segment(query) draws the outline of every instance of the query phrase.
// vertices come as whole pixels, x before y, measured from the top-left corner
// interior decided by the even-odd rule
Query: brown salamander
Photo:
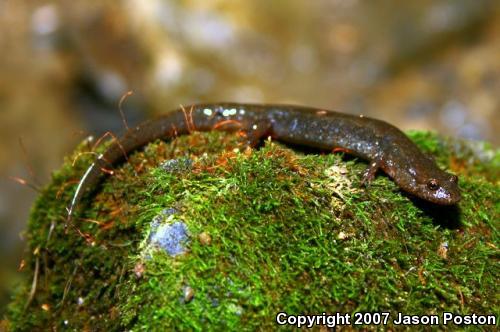
[[[369,161],[370,165],[365,173],[363,182],[369,182],[379,169],[383,170],[401,189],[417,197],[437,204],[446,205],[456,204],[460,199],[457,176],[439,169],[433,159],[421,152],[418,148],[405,134],[395,127],[383,121],[367,117],[346,114],[314,108],[286,105],[223,103],[216,104],[202,104],[190,106],[170,112],[153,120],[147,121],[129,130],[118,140],[113,143],[86,171],[79,183],[68,210],[68,221],[70,221],[75,210],[84,193],[96,187],[102,174],[102,169],[115,164],[124,158],[125,154],[137,149],[157,139],[167,139],[183,134],[187,134],[194,130],[201,131],[221,130],[228,131],[242,130],[246,135],[249,143],[254,144],[264,137],[270,136],[279,141],[328,150],[340,148],[348,153]]]

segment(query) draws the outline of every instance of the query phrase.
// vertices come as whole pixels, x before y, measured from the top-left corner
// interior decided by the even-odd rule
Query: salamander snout
[[[457,203],[461,200],[460,191],[458,185],[458,176],[444,172],[440,172],[443,173],[436,176],[427,178],[425,182],[419,184],[418,196],[422,198],[437,204],[446,205],[452,205]]]

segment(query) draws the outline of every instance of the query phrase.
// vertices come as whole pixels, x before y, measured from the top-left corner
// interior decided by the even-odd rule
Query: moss
[[[487,146],[443,139],[431,133],[413,132],[409,135],[423,150],[435,156],[441,166],[459,174],[463,198],[458,208],[435,207],[407,196],[386,176],[379,175],[367,189],[361,187],[361,174],[366,166],[364,162],[337,154],[314,154],[300,153],[279,144],[268,142],[261,149],[236,151],[236,136],[221,133],[195,134],[178,138],[171,143],[156,142],[129,157],[129,162],[116,169],[96,193],[88,197],[75,223],[80,233],[64,230],[65,208],[70,200],[75,185],[63,185],[78,178],[91,161],[91,155],[84,154],[73,167],[69,158],[34,205],[27,234],[31,252],[25,273],[29,280],[19,288],[10,306],[5,324],[13,330],[44,330],[51,328],[110,330],[163,330],[174,327],[178,330],[229,329],[267,330],[275,328],[275,314],[283,310],[289,314],[377,311],[402,312],[409,314],[439,314],[445,311],[466,314],[500,314],[496,288],[499,275],[498,254],[499,187],[498,180],[500,153]],[[182,222],[188,229],[187,253],[172,256],[150,243],[153,221],[157,223]],[[158,167],[163,160],[184,158],[180,168]],[[36,294],[27,305],[33,274],[38,264]],[[74,155],[89,149],[83,143]]]

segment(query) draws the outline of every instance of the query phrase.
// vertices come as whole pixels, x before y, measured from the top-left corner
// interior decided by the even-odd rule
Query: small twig
[[[34,184],[33,184],[22,178],[13,176],[9,176],[9,179],[24,186],[26,186],[32,189],[38,193],[41,193],[41,189],[37,186]]]
[[[194,106],[191,106],[188,112],[186,110],[182,104],[181,103],[180,107],[182,111],[183,112],[187,127],[188,133],[190,134],[195,131],[196,131],[196,129],[193,118],[192,113],[194,109]]]
[[[56,194],[56,199],[59,199],[65,190],[68,185],[71,185],[79,183],[79,180],[69,180],[61,185]]]
[[[213,127],[213,129],[217,129],[221,127],[229,124],[233,124],[240,128],[242,127],[242,123],[240,121],[228,119],[229,120],[224,120],[216,123]]]
[[[60,303],[58,304],[61,306],[63,305],[66,297],[70,289],[72,282],[73,279],[76,274],[79,265],[76,265],[71,276],[67,282],[64,289],[63,294],[63,296]]]
[[[72,166],[73,168],[78,160],[79,160],[81,156],[90,154],[95,156],[99,156],[99,154],[93,151],[86,151],[82,152],[79,152],[75,157],[72,162]]]
[[[128,131],[130,130],[124,114],[122,107],[122,105],[126,98],[132,95],[133,95],[133,91],[129,91],[122,95],[122,96],[119,102],[119,106],[118,104],[120,114],[126,131]]]
[[[122,152],[126,161],[128,162],[128,156],[118,137],[110,131],[107,131],[96,141],[92,148],[92,150],[95,150],[96,148],[101,142],[105,137],[109,136],[113,137],[112,138],[116,143]],[[104,160],[109,163],[109,162],[104,159],[102,160]]]
[[[55,228],[55,221],[52,221],[50,225],[48,234],[47,235],[45,247],[48,248],[48,244],[52,235],[53,232]]]
[[[23,153],[25,164],[30,174],[32,180],[38,187],[39,185],[39,184],[36,178],[36,177],[33,166],[30,161],[28,157],[28,152],[21,137],[19,137],[19,144]]]
[[[39,256],[37,256],[35,263],[35,268],[34,275],[32,283],[32,286],[30,291],[29,296],[24,308],[25,310],[28,308],[32,301],[35,295],[36,290],[38,281],[39,267]]]

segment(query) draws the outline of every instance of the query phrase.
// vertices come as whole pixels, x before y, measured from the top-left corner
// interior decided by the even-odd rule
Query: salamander
[[[184,134],[188,134],[194,130],[201,131],[221,130],[228,131],[243,131],[249,144],[253,145],[263,138],[270,136],[278,141],[326,150],[339,149],[353,155],[369,161],[369,165],[363,176],[363,184],[372,180],[378,170],[382,170],[404,191],[424,200],[441,205],[453,205],[460,201],[460,194],[457,176],[441,170],[431,157],[421,152],[415,144],[401,131],[389,123],[372,118],[301,106],[263,104],[218,103],[216,104],[199,104],[180,108],[130,129],[120,138],[114,141],[104,153],[99,155],[81,178],[68,209],[68,221],[70,221],[84,193],[95,188],[100,180],[104,169],[121,161],[129,153],[157,139],[168,139]]]

